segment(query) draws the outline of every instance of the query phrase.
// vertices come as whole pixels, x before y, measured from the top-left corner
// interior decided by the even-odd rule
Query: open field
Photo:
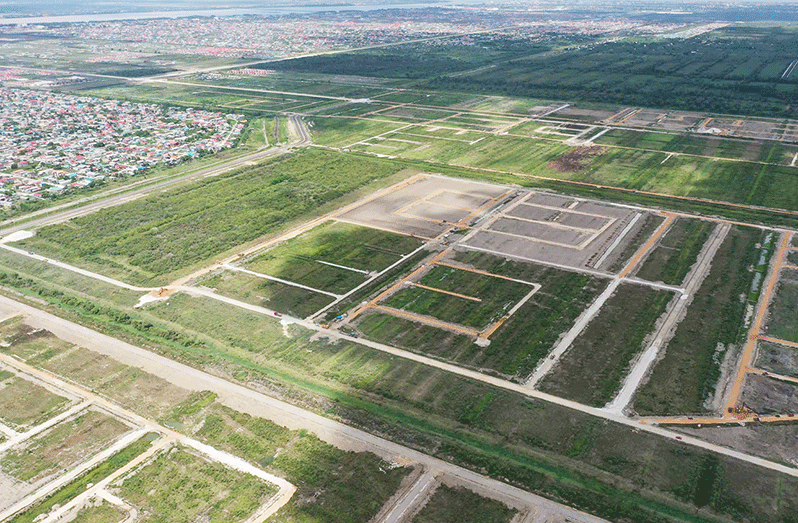
[[[612,399],[619,390],[634,358],[645,348],[644,343],[654,331],[655,324],[665,311],[674,293],[631,284],[622,284],[604,305],[551,371],[542,381],[539,387],[542,391],[601,408]]]
[[[757,347],[757,356],[755,362],[755,366],[760,369],[782,375],[798,378],[798,349],[766,341],[760,341]]]
[[[396,172],[400,168],[386,163],[317,150],[310,150],[266,163],[256,168],[236,171],[105,210],[63,224],[50,226],[37,232],[37,236],[23,243],[26,247],[59,259],[74,261],[80,265],[129,281],[148,284],[163,284],[193,264],[209,259],[272,231],[304,213],[315,213],[326,204],[361,186]]]
[[[70,523],[119,523],[124,522],[128,515],[125,511],[117,507],[106,502],[100,504],[88,507],[80,511]]]
[[[43,422],[64,410],[66,406],[71,403],[69,399],[54,393],[40,385],[26,379],[16,376],[12,373],[5,371],[0,366],[0,422],[16,430],[33,426]]]
[[[798,271],[790,269],[783,269],[774,295],[771,302],[765,332],[774,337],[798,343]]]
[[[115,418],[96,410],[88,410],[75,418],[63,422],[25,442],[21,448],[12,448],[0,458],[0,466],[3,472],[12,476],[20,481],[34,482],[78,463],[95,453],[129,430],[128,426]]]
[[[441,484],[421,511],[412,519],[412,523],[509,523],[514,517],[516,512],[500,502],[484,498],[463,488],[454,488]]]
[[[206,458],[179,447],[175,447],[164,452],[123,480],[120,486],[111,489],[123,499],[137,507],[148,516],[146,520],[156,522],[195,521],[200,517],[211,523],[219,523],[233,521],[245,521],[276,492],[275,487],[253,476],[232,470],[219,463],[212,462]]]
[[[675,221],[659,242],[656,248],[650,253],[637,271],[635,275],[641,279],[675,285],[680,285],[691,268],[696,261],[699,253],[716,225],[709,221],[680,218]]]
[[[741,397],[742,402],[756,413],[764,415],[773,414],[798,413],[798,384],[794,383],[781,381],[767,376],[752,374],[748,374]]]
[[[751,296],[755,274],[760,282],[768,266],[749,272],[749,267],[756,267],[761,255],[756,243],[764,243],[765,232],[747,228],[733,227],[715,255],[710,271],[693,297],[685,318],[678,326],[661,359],[655,364],[647,381],[639,390],[634,401],[634,409],[641,414],[681,414],[714,411],[718,400],[716,386],[725,360],[729,355],[733,357],[742,340],[746,327],[744,323],[747,306],[754,307],[749,298],[741,301],[740,296]]]

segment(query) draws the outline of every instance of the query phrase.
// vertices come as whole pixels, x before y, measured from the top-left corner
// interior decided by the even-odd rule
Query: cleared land
[[[760,341],[757,347],[757,356],[755,362],[756,367],[774,373],[798,378],[798,349],[770,342]]]
[[[568,330],[575,319],[606,286],[606,280],[529,263],[513,261],[491,254],[469,251],[455,251],[453,261],[466,267],[530,282],[540,282],[541,288],[490,337],[491,343],[486,347],[477,346],[471,337],[456,334],[431,326],[414,323],[410,320],[380,313],[370,313],[358,321],[357,328],[370,338],[393,345],[428,354],[474,368],[488,368],[517,380],[523,380],[550,351],[560,334]],[[446,314],[447,310],[436,310],[436,314]],[[460,285],[447,289],[463,289]],[[475,284],[481,280],[474,277]],[[463,281],[462,286],[471,284]]]
[[[654,367],[647,381],[639,390],[634,400],[634,409],[641,414],[680,414],[713,411],[712,402],[724,357],[741,343],[745,329],[744,322],[747,306],[750,302],[755,274],[760,280],[764,275],[757,271],[749,271],[761,258],[757,243],[764,243],[765,232],[734,226],[715,255],[710,271],[694,296],[684,318],[679,324],[673,337],[665,349],[664,355]],[[741,301],[741,296],[750,298]]]
[[[229,469],[222,465],[178,447],[161,454],[153,461],[126,478],[115,491],[121,497],[144,512],[148,521],[163,523],[180,521],[191,522],[201,518],[210,523],[226,523],[232,521],[244,521],[276,492],[275,487],[253,476]]]
[[[38,231],[36,236],[24,242],[26,248],[131,282],[154,285],[164,284],[187,268],[275,230],[301,214],[318,212],[324,205],[374,180],[378,180],[398,171],[400,167],[385,162],[314,149],[270,161],[260,166],[218,176],[102,211],[62,224],[51,226]]]
[[[673,293],[632,284],[621,284],[595,317],[541,383],[539,387],[542,391],[598,407],[603,406],[613,398],[620,388],[634,358],[645,348],[644,342],[653,331],[656,323],[673,297]]]
[[[741,401],[755,412],[759,414],[773,414],[798,413],[798,384],[781,381],[762,375],[748,374],[746,378],[745,384],[741,397]]]
[[[129,430],[128,426],[113,417],[95,410],[89,410],[70,420],[64,421],[23,443],[21,447],[9,450],[0,460],[0,466],[4,472],[21,481],[32,482],[64,469],[82,461],[102,448]]]
[[[776,291],[771,302],[765,331],[770,335],[787,341],[798,342],[798,271],[789,269],[783,269]]]
[[[683,218],[679,218],[671,226],[659,242],[656,248],[652,250],[635,274],[642,279],[674,285],[680,285],[696,260],[704,244],[709,237],[715,225],[713,222]]]
[[[0,368],[0,422],[17,430],[37,425],[56,415],[70,403],[69,399],[51,392],[41,386],[31,381],[17,376]]]

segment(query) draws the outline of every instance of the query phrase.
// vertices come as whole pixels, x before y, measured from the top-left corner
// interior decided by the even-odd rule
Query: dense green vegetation
[[[762,274],[748,269],[757,266],[761,254],[756,243],[762,243],[765,236],[763,231],[733,226],[713,259],[709,273],[693,296],[685,317],[679,324],[673,337],[667,346],[664,357],[654,366],[649,379],[640,389],[634,400],[634,409],[641,414],[671,414],[700,413],[710,410],[704,402],[712,398],[724,357],[732,345],[741,343],[745,330],[744,319],[749,299],[740,299],[751,294],[755,274],[761,285]]]
[[[664,312],[674,293],[633,284],[622,284],[602,307],[597,315],[574,342],[550,373],[541,381],[540,390],[600,408],[611,400],[620,389],[634,357],[645,349],[644,342],[653,332],[656,322]]]
[[[394,164],[314,149],[273,160],[254,168],[248,168],[200,181],[73,220],[39,230],[36,237],[24,242],[27,247],[59,259],[67,260],[131,282],[154,285],[168,283],[167,277],[203,260],[208,260],[235,247],[269,233],[302,214],[315,212],[322,206],[370,182],[388,176],[402,168]]]
[[[569,52],[544,54],[509,61],[487,70],[475,71],[454,77],[430,74],[425,85],[430,88],[555,99],[578,100],[749,115],[795,116],[798,99],[797,78],[793,75],[787,80],[781,80],[782,73],[795,57],[796,30],[792,27],[730,26],[699,37],[685,39],[641,40],[628,39],[585,46]]]

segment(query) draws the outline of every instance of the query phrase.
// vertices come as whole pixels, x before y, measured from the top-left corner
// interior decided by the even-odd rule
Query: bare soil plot
[[[0,422],[18,431],[41,423],[63,411],[71,402],[68,398],[58,395],[31,381],[4,371],[0,368]]]
[[[608,118],[618,111],[610,110],[591,109],[569,106],[558,110],[553,115],[559,117],[573,119],[584,121],[597,122]],[[542,108],[541,106],[539,114],[544,114],[563,104],[553,104]]]
[[[766,341],[760,341],[757,346],[757,356],[755,362],[755,367],[774,373],[798,378],[798,349]]]
[[[592,267],[601,262],[601,268],[610,267],[625,250],[626,244],[634,240],[638,230],[646,222],[644,213],[618,206],[535,192],[527,194],[512,202],[476,233],[461,244],[501,255],[509,255],[532,261],[546,262],[573,267]]]
[[[604,305],[547,376],[542,381],[539,388],[545,392],[597,407],[603,406],[611,400],[619,390],[635,356],[645,349],[645,343],[672,298],[674,293],[633,284],[622,284]]]
[[[442,483],[435,491],[430,499],[416,516],[412,519],[412,523],[509,523],[518,512],[498,501],[489,499],[481,496],[462,487],[450,487]]]
[[[775,414],[798,413],[798,384],[781,381],[764,375],[748,374],[742,391],[741,400],[746,406],[759,414]]]
[[[6,473],[21,481],[34,482],[58,471],[68,469],[99,451],[111,442],[131,429],[119,420],[95,409],[89,409],[73,419],[66,420],[11,449],[0,460],[0,468]]]
[[[656,247],[646,257],[635,275],[641,279],[675,285],[679,285],[683,280],[695,262],[704,244],[707,240],[715,226],[713,222],[702,220],[683,218],[678,218],[659,241]]]
[[[197,521],[199,517],[207,523],[225,523],[246,520],[276,492],[276,488],[254,476],[232,470],[217,462],[212,462],[179,446],[159,455],[151,462],[123,480],[122,485],[115,489],[120,497],[138,508],[144,513],[146,521],[168,523]]]
[[[452,223],[477,211],[483,206],[507,192],[507,188],[499,186],[448,178],[428,176],[367,202],[339,216],[340,220],[388,231],[425,238],[436,237],[451,227]]]
[[[575,173],[580,171],[590,165],[592,159],[604,153],[608,149],[598,146],[582,146],[571,149],[571,150],[548,163],[549,168],[553,169],[561,173]]]

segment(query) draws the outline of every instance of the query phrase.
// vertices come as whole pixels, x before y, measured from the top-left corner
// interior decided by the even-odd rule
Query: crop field
[[[736,226],[730,230],[715,256],[709,273],[693,296],[685,318],[679,324],[673,337],[665,349],[665,355],[654,367],[647,382],[639,390],[634,401],[634,409],[641,414],[678,414],[708,412],[715,399],[715,385],[721,373],[721,365],[726,353],[742,343],[745,331],[744,320],[751,299],[741,300],[739,296],[751,296],[755,276],[760,281],[767,267],[750,272],[749,267],[755,267],[762,254],[756,244],[764,244],[765,232]]]
[[[21,447],[15,447],[6,452],[0,459],[0,467],[2,471],[20,481],[32,483],[56,473],[84,460],[130,430],[130,427],[113,417],[97,410],[90,409],[70,420],[66,420],[24,442]]]
[[[234,247],[273,231],[302,214],[316,212],[326,204],[370,182],[381,179],[399,170],[396,166],[368,159],[356,158],[319,150],[309,150],[261,165],[208,179],[73,220],[39,230],[36,236],[25,242],[26,248],[136,283],[165,284],[174,275],[199,262],[210,259]]]
[[[438,487],[433,495],[421,511],[412,519],[412,523],[509,523],[517,512],[498,501],[487,499],[461,487],[450,487],[443,484]]]
[[[656,247],[646,258],[636,273],[637,277],[645,280],[675,285],[681,284],[691,267],[695,263],[700,252],[715,226],[712,222],[681,218],[675,221],[660,240]]]
[[[210,461],[206,458],[179,447],[174,447],[158,456],[152,461],[125,478],[119,487],[114,488],[120,497],[138,508],[147,515],[147,520],[155,522],[194,521],[201,517],[210,523],[217,523],[246,520],[277,491],[275,487],[253,476],[228,469],[224,465]]]
[[[71,403],[70,399],[50,391],[44,387],[27,379],[17,376],[12,372],[4,370],[0,366],[0,423],[17,431],[37,425],[49,419],[63,411]]]
[[[631,284],[622,284],[603,306],[597,316],[591,320],[584,332],[579,336],[549,374],[542,381],[539,388],[545,392],[597,407],[602,407],[611,400],[620,389],[634,357],[645,349],[644,343],[653,331],[656,322],[664,312],[674,293]]]

